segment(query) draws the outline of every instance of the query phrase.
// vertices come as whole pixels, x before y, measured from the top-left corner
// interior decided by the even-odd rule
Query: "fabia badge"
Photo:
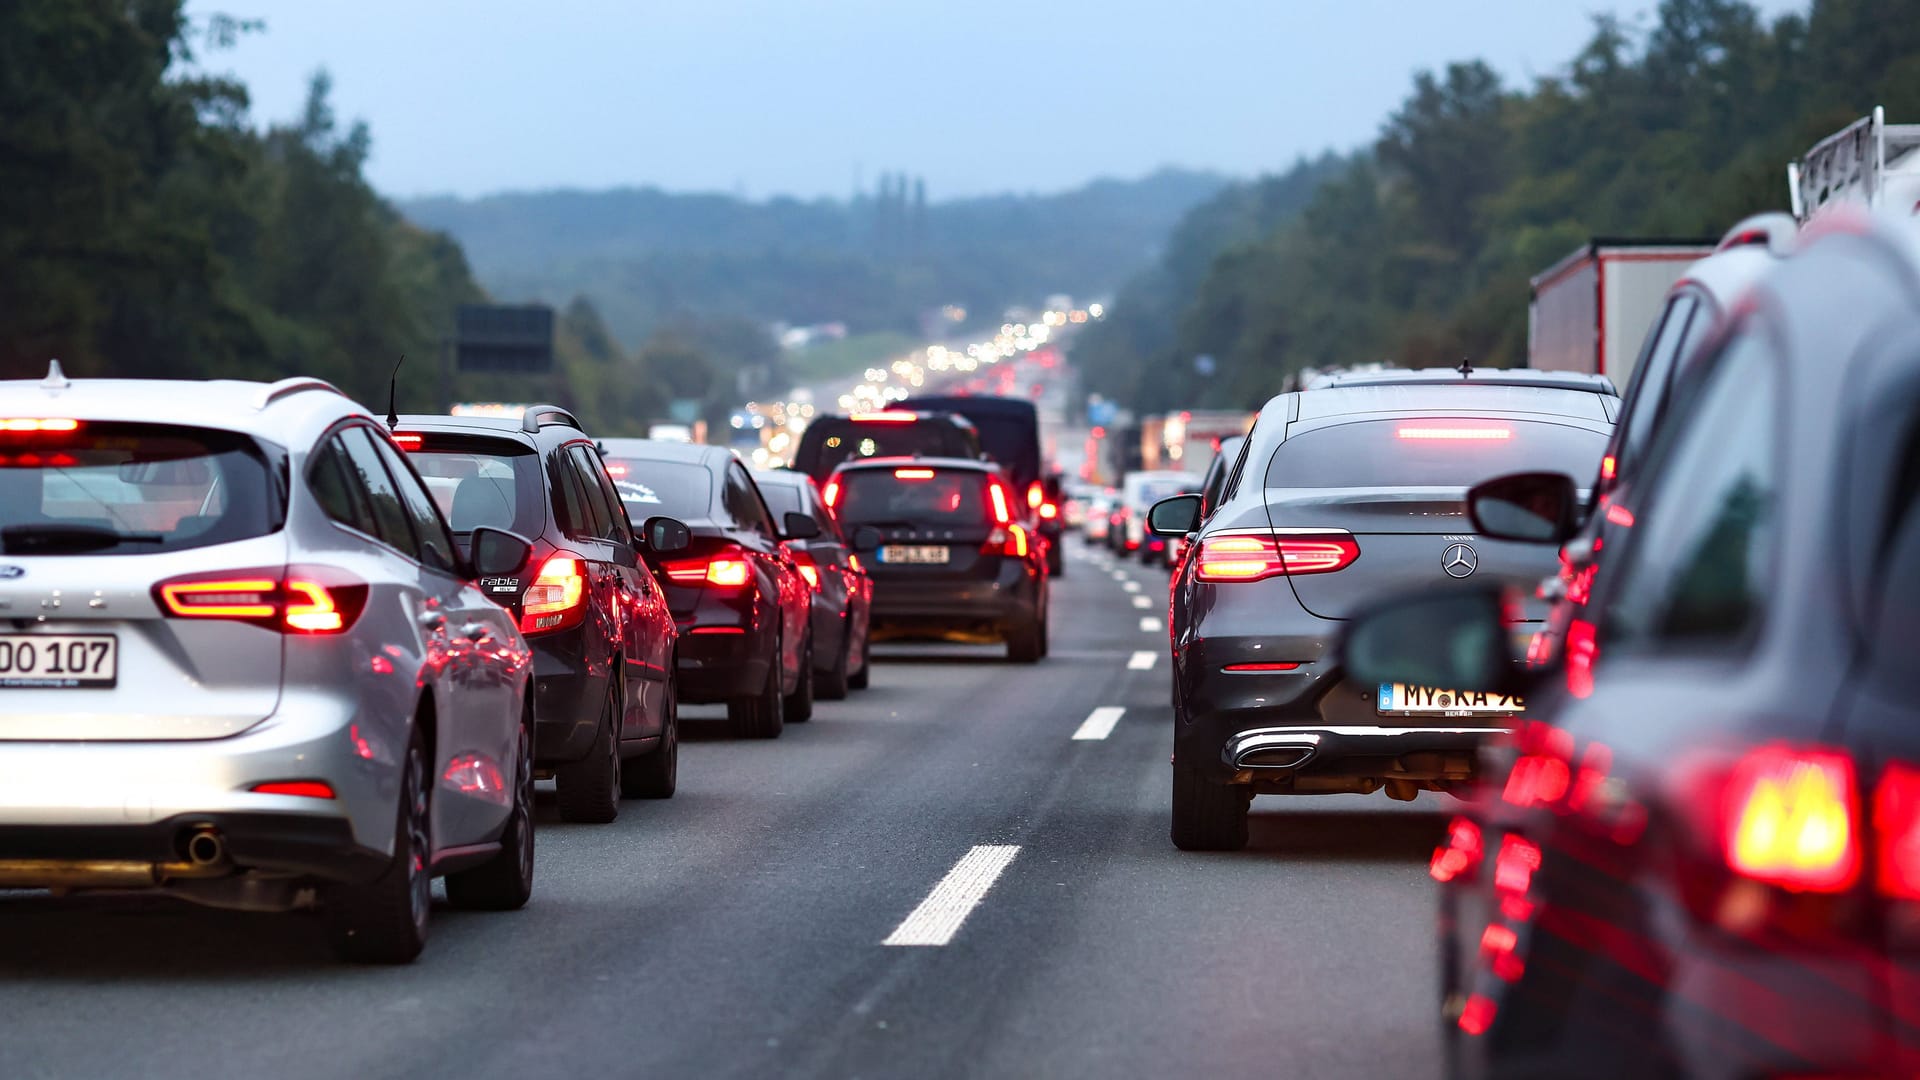
[[[5,564],[0,564],[0,580],[15,580],[25,576],[25,568],[17,565]]]
[[[1453,578],[1465,578],[1473,574],[1477,568],[1477,554],[1474,549],[1464,543],[1457,543],[1448,547],[1443,554],[1442,564],[1444,572]]]

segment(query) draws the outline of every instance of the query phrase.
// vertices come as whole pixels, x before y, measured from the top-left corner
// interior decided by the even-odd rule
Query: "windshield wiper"
[[[123,533],[107,527],[59,523],[17,524],[0,528],[0,546],[9,554],[26,554],[40,552],[82,552],[103,550],[124,543],[162,543],[167,537],[157,533]]]

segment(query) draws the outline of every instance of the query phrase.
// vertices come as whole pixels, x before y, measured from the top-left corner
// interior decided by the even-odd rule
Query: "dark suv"
[[[1047,654],[1048,576],[1043,543],[1019,519],[1017,496],[996,464],[987,461],[931,458],[888,458],[843,464],[830,480],[823,495],[844,528],[852,529],[855,549],[871,553],[874,594],[872,621],[876,637],[932,637],[972,642],[1006,641],[1010,660],[1033,663]]]
[[[811,590],[783,541],[813,539],[818,527],[804,514],[786,514],[778,526],[749,471],[731,451],[722,447],[632,439],[610,439],[601,446],[630,514],[668,513],[685,520],[693,535],[686,553],[662,565],[668,600],[681,632],[677,680],[687,702],[726,702],[730,721],[738,734],[751,738],[778,738],[786,722],[809,719],[813,700]]]
[[[663,554],[686,544],[686,527],[666,517],[652,520],[637,535],[595,448],[572,415],[554,406],[533,406],[521,418],[402,416],[394,433],[449,520],[463,553],[476,528],[489,525],[533,538],[533,554],[520,575],[483,579],[482,589],[513,612],[535,655],[535,767],[555,775],[563,820],[607,823],[616,817],[620,797],[670,798],[676,785],[677,751],[675,666],[676,632],[663,590],[641,560],[644,554]]]
[[[840,463],[876,457],[920,455],[975,459],[983,453],[980,433],[968,419],[943,411],[913,411],[895,409],[878,412],[818,416],[809,423],[793,456],[792,467],[824,483]]]
[[[821,534],[809,540],[789,540],[786,546],[812,590],[812,621],[816,697],[831,700],[845,699],[849,689],[864,688],[868,681],[869,640],[872,582],[809,476],[792,470],[753,472],[762,493],[775,514],[801,513],[813,519]]]

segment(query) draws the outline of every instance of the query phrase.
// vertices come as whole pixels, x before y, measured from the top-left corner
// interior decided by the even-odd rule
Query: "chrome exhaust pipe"
[[[1250,748],[1240,753],[1234,763],[1236,768],[1249,769],[1293,769],[1304,763],[1315,752],[1315,747],[1308,745],[1269,745]]]
[[[226,848],[224,839],[218,831],[210,827],[202,827],[194,832],[186,844],[186,852],[191,865],[200,868],[210,867],[226,862]]]

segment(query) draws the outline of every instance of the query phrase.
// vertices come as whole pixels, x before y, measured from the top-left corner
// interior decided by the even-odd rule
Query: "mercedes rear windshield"
[[[1503,473],[1526,471],[1563,472],[1585,485],[1596,473],[1608,439],[1604,433],[1570,425],[1520,420],[1443,417],[1363,421],[1312,429],[1283,441],[1265,472],[1267,488],[1410,487],[1467,487]]]

